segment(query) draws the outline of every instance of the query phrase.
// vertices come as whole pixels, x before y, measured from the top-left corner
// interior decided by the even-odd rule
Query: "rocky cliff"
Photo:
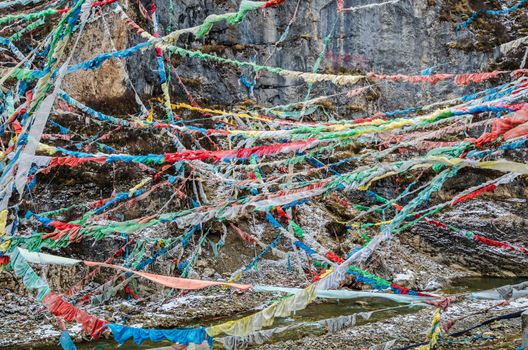
[[[478,161],[497,160],[526,164],[527,154],[523,147],[499,150],[500,142],[466,146],[492,129],[494,118],[525,110],[526,97],[490,97],[493,107],[516,106],[499,112],[482,109],[486,99],[460,101],[460,96],[474,94],[515,80],[509,73],[526,65],[528,22],[526,6],[505,15],[486,15],[483,11],[512,7],[514,0],[499,5],[485,1],[417,0],[390,1],[378,7],[380,0],[345,0],[343,5],[352,11],[338,12],[339,0],[286,0],[282,5],[247,13],[239,23],[218,22],[201,38],[186,32],[172,42],[175,46],[233,60],[294,71],[338,75],[402,75],[427,77],[434,73],[507,72],[473,84],[454,84],[451,79],[433,84],[366,77],[353,86],[340,86],[327,81],[308,85],[303,80],[207,59],[184,57],[171,50],[162,51],[172,104],[187,103],[195,108],[174,109],[176,120],[168,129],[129,126],[139,120],[167,123],[157,52],[152,46],[125,57],[106,60],[99,66],[66,75],[61,89],[93,111],[57,99],[46,132],[60,134],[59,124],[69,130],[71,138],[40,140],[56,148],[62,157],[81,150],[86,157],[108,157],[109,147],[118,155],[159,155],[192,152],[202,163],[189,159],[179,165],[152,161],[86,162],[37,173],[33,191],[11,201],[9,224],[19,217],[21,236],[56,234],[60,229],[45,225],[27,212],[50,214],[55,221],[88,227],[111,227],[117,223],[145,224],[164,213],[180,213],[225,205],[242,206],[251,200],[276,197],[324,182],[368,169],[378,170],[361,183],[330,189],[289,210],[273,205],[205,218],[188,245],[169,245],[189,232],[177,217],[133,231],[122,225],[123,232],[79,239],[67,235],[56,247],[34,247],[46,252],[90,261],[104,261],[130,241],[127,257],[118,257],[114,263],[132,265],[135,258],[151,259],[150,273],[209,280],[228,280],[244,270],[241,283],[303,288],[331,271],[329,265],[317,265],[286,239],[273,246],[278,227],[265,216],[267,210],[294,235],[292,220],[303,233],[302,241],[312,247],[323,247],[341,259],[366,246],[402,209],[409,208],[431,183],[458,162],[438,169],[431,166],[392,170],[391,165],[431,156],[439,148],[447,158],[465,159],[469,152],[490,151],[446,180],[410,213],[416,220],[357,266],[402,288],[448,294],[456,279],[474,277],[527,278],[528,193],[525,173],[465,200],[420,219],[427,209],[442,205],[469,189],[479,190],[504,175],[503,168],[478,168]],[[260,294],[237,294],[221,289],[188,295],[105,269],[85,283],[71,302],[111,322],[155,328],[213,324],[257,311],[274,301]],[[327,335],[298,330],[261,348],[359,348],[395,338],[400,346],[427,339],[431,313],[428,308],[410,316],[389,314],[356,330]],[[0,275],[2,315],[6,320],[0,346],[29,348],[31,342],[55,342],[58,333],[48,330],[57,325],[9,268]],[[239,0],[156,1],[156,25],[149,1],[119,2],[127,16],[140,27],[160,38],[176,30],[198,26],[215,15],[239,11]],[[252,132],[271,132],[293,129],[311,139],[326,135],[327,129],[305,131],[315,125],[338,131],[355,129],[344,122],[360,119],[376,130],[370,135],[334,140],[331,147],[294,164],[285,160],[306,154],[308,147],[277,156],[257,158],[215,166],[224,157],[199,159],[201,153],[281,144],[298,139],[253,137]],[[82,63],[102,54],[125,50],[146,41],[113,3],[95,8],[78,38],[75,50],[70,45],[65,54],[72,54],[70,65]],[[65,293],[90,273],[88,267],[33,267],[54,290]],[[421,126],[383,126],[394,116],[414,120],[447,110],[466,111],[473,107],[481,110],[460,114],[462,119]],[[493,304],[464,301],[446,314],[449,319],[461,318],[473,310],[484,312]],[[19,44],[28,57],[32,44],[45,38],[59,20],[53,19]],[[349,291],[371,290],[367,280],[351,275],[339,285]],[[243,130],[238,138],[179,131],[184,126],[227,132]],[[496,346],[518,341],[515,322],[504,327]],[[317,304],[294,322],[318,319]],[[109,115],[128,121],[111,124],[93,116]],[[455,29],[477,10],[480,14],[469,26]],[[110,201],[108,213],[85,216]],[[359,301],[367,310],[389,305]],[[10,34],[25,27],[17,22],[3,31]],[[468,327],[485,316],[479,315],[458,325]],[[132,200],[134,189],[152,189]],[[13,11],[37,10],[23,3]],[[262,120],[242,119],[241,115],[275,119]],[[126,203],[113,199],[128,192]],[[522,92],[522,79],[512,86]],[[80,341],[79,329],[69,331]],[[279,119],[296,125],[284,127]],[[159,185],[165,178],[174,183]]]

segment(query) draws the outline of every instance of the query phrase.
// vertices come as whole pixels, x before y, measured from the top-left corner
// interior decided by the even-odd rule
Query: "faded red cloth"
[[[502,107],[510,109],[513,111],[518,111],[522,109],[528,110],[528,103],[524,102],[521,102],[523,103],[504,105],[498,105],[498,107]]]
[[[22,131],[22,127],[18,121],[16,119],[12,124],[14,130],[17,135],[21,133]]]
[[[474,237],[477,240],[487,245],[501,248],[510,249],[514,249],[510,244],[498,241],[491,239],[478,235],[475,234]]]
[[[502,72],[496,71],[492,72],[480,73],[460,74],[455,76],[455,84],[459,86],[463,85],[467,85],[472,82],[477,83],[478,83],[494,78],[499,74]]]
[[[426,217],[425,219],[424,217],[425,222],[429,223],[429,224],[433,225],[438,228],[446,229],[447,227],[447,225],[443,223]],[[416,214],[413,216],[417,219],[421,218],[423,216],[419,214]],[[401,210],[404,208],[398,205],[401,208],[397,208],[395,209]],[[393,206],[398,204],[394,203]]]
[[[485,144],[491,142],[495,140],[500,136],[505,134],[510,130],[512,131],[507,135],[510,139],[518,136],[514,136],[516,135],[522,136],[523,132],[526,132],[526,126],[517,130],[516,127],[528,122],[528,111],[524,110],[520,110],[504,117],[500,118],[494,120],[492,126],[492,132],[482,134],[478,139],[474,140],[469,140],[476,145],[480,147]]]
[[[286,1],[284,0],[269,0],[261,7],[265,8],[274,7],[280,5]]]
[[[9,256],[5,255],[1,256],[0,257],[0,265],[4,265],[8,264],[10,260]]]
[[[54,232],[49,233],[42,236],[42,239],[46,239],[49,238],[53,240],[59,240],[66,235],[70,235],[69,240],[72,241],[76,239],[79,232],[81,228],[81,225],[75,224],[66,223],[58,221],[53,221],[48,224],[56,229]]]
[[[330,260],[332,261],[340,264],[344,262],[344,259],[343,259],[337,255],[330,251],[326,253],[326,257]]]
[[[370,118],[360,118],[353,121],[356,124],[358,124],[366,122],[372,122],[374,118],[374,117]],[[383,115],[379,116],[382,117],[383,117]]]
[[[520,85],[517,89],[512,92],[512,95],[515,95],[521,92],[527,88],[528,88],[528,81],[523,82],[525,83],[520,84]]]
[[[279,217],[284,218],[287,220],[291,219],[290,218],[287,214],[282,208],[283,207],[277,206],[276,209],[277,213]]]
[[[359,88],[348,91],[347,96],[348,98],[354,97],[361,94],[370,88],[368,87],[361,87],[363,88]]]
[[[446,229],[447,228],[446,224],[443,223],[432,219],[427,219],[426,217],[426,222],[431,224],[438,228]]]
[[[125,293],[135,299],[138,300],[140,299],[138,295],[134,292],[133,287],[132,289],[128,283],[126,286],[125,284],[124,291]]]
[[[176,289],[187,289],[192,290],[201,289],[213,286],[228,286],[242,290],[248,290],[252,285],[247,285],[225,282],[198,280],[169,276],[143,272],[129,269],[122,266],[104,263],[87,261],[83,261],[86,266],[95,267],[101,266],[132,273],[159,284]]]
[[[401,286],[398,285],[394,283],[392,283],[391,282],[390,287],[396,289],[401,293],[399,294],[407,295],[409,294],[411,290],[408,288]]]
[[[350,207],[351,205],[351,203],[350,202],[346,200],[336,196],[337,195],[334,195],[330,197],[330,198],[340,205],[344,207]]]
[[[505,133],[504,132],[503,138],[504,140],[508,140],[523,136],[528,136],[528,122],[511,129]]]
[[[106,157],[87,158],[67,157],[53,157],[48,168],[51,168],[59,166],[67,166],[72,168],[84,163],[91,162],[95,162],[100,164],[104,164],[106,161]]]
[[[508,243],[495,240],[491,239],[475,234],[474,233],[474,238],[478,241],[489,246],[492,246],[504,249],[509,249],[522,252],[522,253],[527,254],[528,254],[528,250],[525,248],[521,246],[514,246]]]
[[[101,6],[114,3],[115,2],[119,0],[104,0],[102,1],[96,1],[92,3],[91,7]]]
[[[401,211],[402,209],[403,211],[403,206],[402,206],[397,203],[392,203],[392,206],[396,209]]]
[[[92,3],[91,7],[103,6],[109,4],[111,4],[118,1],[119,0],[104,0],[102,1],[97,1]],[[66,13],[71,10],[69,9],[71,8],[66,8],[58,10],[59,13]]]
[[[512,72],[511,75],[514,78],[518,78],[524,75],[528,74],[528,69],[524,68],[525,69],[519,69]]]
[[[317,273],[314,277],[312,281],[313,283],[317,282],[321,280],[321,276],[328,271],[325,269],[323,269]]]
[[[248,233],[242,230],[236,226],[234,224],[230,223],[231,228],[236,231],[245,242],[250,243],[255,243],[259,241],[254,237]]]
[[[42,134],[41,137],[43,139],[48,139],[55,140],[53,139],[69,140],[67,141],[71,140],[71,135],[65,134],[67,135],[59,134]]]
[[[497,187],[495,184],[491,184],[486,186],[468,194],[461,197],[455,200],[452,205],[458,204],[458,203],[469,200],[476,197],[481,194],[487,192],[491,192]]]
[[[164,160],[169,163],[172,163],[184,160],[205,160],[210,159],[214,161],[219,161],[226,158],[248,158],[253,155],[262,156],[284,152],[301,150],[313,143],[316,139],[312,138],[307,140],[280,144],[276,144],[229,150],[214,151],[200,150],[189,150],[181,152],[169,153],[165,154]]]
[[[91,315],[77,308],[63,299],[53,291],[44,298],[43,303],[53,315],[63,318],[66,322],[76,322],[81,324],[83,330],[94,338],[98,338],[108,322]]]
[[[426,301],[426,303],[437,307],[443,309],[441,310],[446,311],[448,308],[456,299],[455,297],[448,297],[440,300],[430,301]]]

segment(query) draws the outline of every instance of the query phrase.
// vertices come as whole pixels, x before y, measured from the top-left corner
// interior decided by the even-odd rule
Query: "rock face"
[[[204,39],[198,40],[191,34],[181,35],[176,45],[229,58],[301,71],[312,71],[318,57],[323,56],[318,72],[364,74],[370,71],[387,74],[418,74],[427,67],[436,72],[469,72],[501,67],[515,69],[524,54],[522,47],[509,50],[505,56],[498,47],[525,35],[527,16],[523,11],[499,18],[491,17],[480,18],[468,29],[455,33],[454,24],[466,18],[484,4],[465,1],[438,1],[402,0],[396,3],[339,14],[335,1],[319,0],[299,1],[291,0],[276,8],[251,12],[238,26],[231,26],[224,22],[215,25]],[[141,52],[123,61],[109,60],[96,72],[80,72],[68,78],[64,89],[76,98],[99,110],[113,112],[134,112],[133,94],[137,93],[144,100],[161,94],[154,49]],[[171,54],[171,94],[173,101],[185,101],[185,93],[177,82],[178,77],[199,103],[205,106],[219,105],[223,107],[237,105],[248,98],[246,89],[239,82],[239,76],[254,77],[249,71],[198,59],[183,58]],[[519,244],[525,243],[526,222],[521,213],[528,211],[522,181],[518,181],[497,199],[493,197],[446,213],[444,219],[458,227],[493,238]],[[435,256],[440,247],[442,252],[436,259],[441,263],[486,274],[501,275],[507,274],[526,275],[520,263],[526,260],[511,259],[511,254],[496,251],[460,238],[451,244],[453,238],[429,225],[417,225],[410,235],[401,238],[416,249]],[[442,99],[447,100],[483,86],[456,88],[450,83],[441,83],[435,86],[371,82],[375,84],[369,94],[354,99],[334,98],[325,107],[336,116],[348,117],[424,104]],[[88,25],[79,46],[77,61],[82,61],[101,53],[131,47],[143,40],[114,13],[105,11],[104,21],[94,21]],[[160,1],[157,5],[160,23],[160,37],[173,30],[200,25],[208,15],[237,11],[239,1],[188,0],[184,1]],[[308,92],[305,83],[262,72],[255,86],[253,102],[267,107],[301,101]],[[141,141],[141,135],[128,135],[121,141],[130,143],[133,153],[155,152],[157,145]],[[320,83],[313,86],[310,97],[346,92],[345,88]],[[306,217],[301,209],[299,215],[303,226],[324,215],[317,206]],[[152,31],[136,6],[131,6],[126,11],[145,29]],[[314,235],[320,239],[328,239],[330,228],[313,224]],[[375,3],[370,0],[345,1],[345,8]],[[339,208],[326,205],[325,211],[336,218],[343,218]],[[483,178],[473,172],[465,175],[464,180],[476,184]],[[287,40],[276,46],[295,13],[296,19],[289,28]],[[394,188],[381,186],[380,193],[390,197]],[[340,245],[328,240],[333,248],[339,249]],[[456,191],[457,185],[454,180],[449,186]],[[142,0],[144,7],[149,8],[150,2]],[[494,174],[485,174],[484,179],[491,179]],[[100,185],[104,187],[105,180],[101,178]],[[160,145],[169,143],[158,140]],[[515,156],[522,159],[526,154]]]
[[[527,276],[526,267],[527,259],[515,252],[486,246],[478,242],[469,240],[465,236],[457,237],[454,232],[429,225],[418,225],[412,229],[412,234],[405,237],[402,241],[423,252],[428,252],[437,262],[455,269],[472,271],[485,276]],[[525,197],[500,197],[495,194],[482,199],[463,204],[453,210],[442,215],[441,220],[463,230],[489,238],[522,246],[526,246],[528,241],[522,233],[528,232],[528,222],[522,213],[528,211],[528,204]]]
[[[216,24],[204,39],[196,40],[192,34],[181,34],[177,45],[239,60],[303,71],[313,71],[318,56],[323,53],[323,59],[318,72],[361,73],[372,71],[389,74],[403,73],[418,74],[424,69],[432,67],[434,72],[467,72],[485,70],[494,59],[493,49],[497,45],[520,36],[516,26],[526,18],[514,19],[511,28],[501,28],[506,34],[483,48],[482,43],[487,37],[465,30],[457,35],[453,29],[454,23],[469,15],[472,7],[458,5],[459,15],[446,18],[445,14],[453,6],[446,1],[403,0],[397,3],[340,14],[336,10],[336,1],[318,0],[302,1],[298,8],[296,20],[289,29],[288,39],[279,45],[275,45],[285,30],[297,6],[297,1],[292,0],[284,3],[281,7],[252,12],[237,27],[224,23]],[[247,98],[247,91],[239,82],[240,75],[250,73],[234,68],[196,59],[181,58],[172,54],[171,61],[173,66],[172,77],[179,75],[189,90],[200,102],[208,104],[234,105]],[[408,85],[381,83],[376,86],[380,93],[367,99],[361,98],[354,102],[363,110],[390,110],[406,104],[420,104],[430,102],[432,97],[442,96],[446,99],[459,95],[461,90],[444,83],[436,87],[419,87]],[[200,25],[208,15],[237,11],[238,1],[198,1],[160,1],[157,5],[160,21],[160,36],[173,30]],[[105,74],[97,78],[109,81],[94,81],[89,77],[74,90],[87,89],[87,94],[81,98],[90,102],[111,101],[115,98],[129,100],[132,92],[131,87],[124,79],[116,62],[103,65]],[[257,103],[267,106],[296,102],[307,93],[305,84],[263,72],[255,87],[255,99]],[[161,94],[154,50],[148,50],[126,60],[127,71],[133,85],[140,95]],[[90,26],[87,42],[82,46],[80,58],[108,51],[109,41],[101,24]],[[107,21],[113,34],[116,49],[129,47],[143,40],[130,29],[126,29],[116,15],[107,15]],[[345,91],[325,84],[316,84],[311,96]],[[185,95],[177,83],[173,81],[172,92],[175,100],[184,99]],[[345,1],[345,7],[374,3],[369,0]],[[351,101],[336,99],[334,105],[345,107]],[[142,16],[137,14],[135,20],[149,30]],[[88,42],[105,43],[97,48]],[[341,108],[340,113],[350,113],[351,109]],[[325,38],[329,44],[323,52]],[[493,23],[494,18],[485,18]]]
[[[62,88],[75,98],[82,101],[96,109],[118,103],[120,107],[124,107],[119,102],[130,98],[133,91],[126,78],[126,62],[114,60],[105,62],[97,71],[80,71],[67,76]],[[128,29],[124,23],[120,21],[116,15],[111,13],[102,15],[100,20],[89,23],[79,41],[75,56],[77,62],[85,61],[98,54],[126,49],[129,42]]]

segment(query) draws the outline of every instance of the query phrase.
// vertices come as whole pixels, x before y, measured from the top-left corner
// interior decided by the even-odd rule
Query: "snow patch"
[[[38,329],[38,333],[44,337],[47,338],[60,336],[61,332],[57,331],[55,327],[52,325],[43,325]]]
[[[394,280],[395,281],[409,281],[414,277],[414,273],[412,271],[408,270],[406,270],[405,273],[400,273],[395,275]]]

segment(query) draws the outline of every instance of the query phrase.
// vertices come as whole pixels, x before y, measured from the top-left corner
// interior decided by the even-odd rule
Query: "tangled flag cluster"
[[[12,0],[0,3],[2,74],[0,81],[1,150],[0,205],[0,268],[12,271],[58,321],[64,330],[59,340],[64,349],[75,349],[63,321],[80,324],[84,332],[94,338],[110,334],[119,345],[130,339],[140,345],[146,340],[211,346],[218,340],[227,348],[264,341],[297,325],[270,329],[276,318],[287,317],[318,299],[385,298],[399,303],[435,306],[431,330],[423,349],[431,349],[442,339],[441,314],[453,299],[405,288],[366,271],[369,257],[389,240],[417,223],[427,223],[454,237],[460,237],[516,255],[528,255],[528,249],[518,244],[495,240],[442,222],[434,215],[515,181],[528,173],[528,164],[505,159],[511,150],[524,150],[528,144],[527,70],[414,75],[354,74],[330,74],[318,72],[327,42],[312,72],[289,70],[252,59],[244,61],[177,46],[182,33],[201,40],[220,22],[234,27],[255,11],[277,12],[285,0],[254,1],[242,0],[236,12],[210,15],[201,24],[161,34],[155,0],[148,7],[138,1],[137,8],[149,27],[144,29],[120,0],[73,0],[68,8],[64,1]],[[134,277],[174,289],[234,288],[246,293],[287,292],[288,296],[246,317],[206,327],[177,328],[168,330],[136,328],[109,322],[83,310],[86,303],[100,304],[113,298],[119,290],[137,297],[131,281]],[[321,96],[284,106],[232,111],[199,106],[180,78],[174,82],[171,73],[174,54],[183,60],[206,60],[237,71],[245,70],[256,76],[275,75],[313,85],[324,81],[342,92],[329,96]],[[72,97],[63,84],[68,75],[81,71],[97,72],[105,62],[122,60],[154,50],[161,95],[146,102],[134,91],[139,112],[134,115],[108,115]],[[70,198],[70,205],[45,212],[30,210],[24,205],[47,174],[69,168],[81,171],[90,165],[102,173],[131,163],[144,178],[124,191],[83,203]],[[351,119],[346,116],[328,119],[319,102],[338,96],[352,99],[365,93],[382,80],[395,84],[450,84],[479,87],[477,92],[454,99]],[[359,215],[344,223],[350,232],[358,232],[363,242],[350,252],[336,253],[316,240],[296,220],[296,208],[324,198]],[[229,233],[260,250],[250,263],[238,269],[229,280],[215,281],[188,278],[202,251],[213,222],[224,228],[219,242],[210,245],[217,255]],[[80,41],[88,23],[102,21],[109,12],[143,40],[137,45],[104,53],[74,64]],[[296,288],[236,283],[248,272],[268,253],[297,266],[311,281]],[[67,292],[53,291],[45,280],[31,268],[36,265],[84,265],[93,269]],[[430,206],[430,199],[462,169],[491,169],[497,177],[465,190],[446,201]],[[154,154],[131,154],[111,138],[122,130],[146,132],[155,139],[168,136],[172,144]],[[66,248],[84,241],[98,241],[108,238],[126,243],[105,261],[95,262],[68,257]],[[239,227],[238,221],[248,214],[257,214],[273,228],[275,237],[270,243]],[[413,180],[396,198],[385,198],[372,189],[377,182],[401,176]],[[368,321],[370,312],[317,322],[331,332],[355,325],[358,315]],[[145,272],[156,260],[177,256],[177,276]],[[104,267],[120,273],[96,290],[84,293],[85,287]],[[399,5],[399,0],[346,8],[343,0],[337,0],[337,11],[346,17],[367,8]],[[103,127],[104,132],[92,133],[60,124],[60,115]],[[160,191],[168,189],[173,195],[159,211],[150,211],[145,203]],[[173,223],[179,233],[168,238],[144,236],[145,230]],[[188,102],[174,103],[170,88],[176,82],[185,92]],[[372,286],[371,292],[342,289],[349,279]],[[133,218],[116,214],[137,205],[147,214]],[[289,27],[295,23],[300,0],[280,42],[287,40]],[[253,93],[256,82],[241,75],[241,83]],[[362,192],[367,200],[354,204],[348,194]],[[523,6],[523,0],[510,8],[486,14],[503,14]],[[426,172],[431,179],[418,187],[418,179]],[[167,210],[170,202],[179,201],[179,210]],[[473,138],[464,136],[483,129],[489,130]],[[525,295],[523,289],[516,294],[510,292],[509,299]],[[484,89],[483,84],[501,81],[499,85]],[[369,151],[351,153],[351,146]],[[179,111],[193,119],[178,116]]]
[[[458,31],[467,27],[474,21],[477,19],[480,14],[483,14],[491,16],[505,15],[517,10],[528,2],[525,0],[518,0],[515,4],[509,7],[504,5],[503,8],[499,10],[481,9],[472,13],[469,18],[462,22],[456,25],[455,30]]]

